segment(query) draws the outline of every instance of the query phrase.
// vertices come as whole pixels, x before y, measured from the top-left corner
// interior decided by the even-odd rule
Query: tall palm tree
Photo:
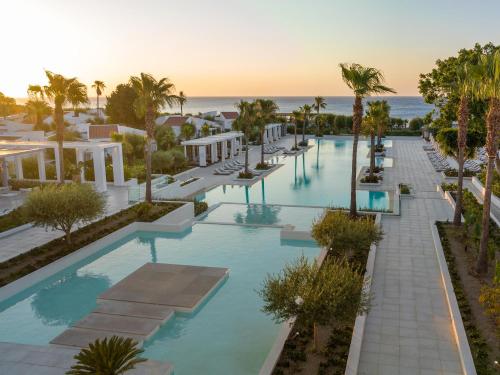
[[[273,118],[274,118],[279,107],[273,100],[269,99],[258,99],[255,101],[257,112],[257,120],[256,125],[259,129],[261,138],[261,166],[264,166],[264,133],[266,130],[266,125],[272,122]]]
[[[318,137],[320,135],[319,132],[319,119],[320,111],[321,109],[325,109],[327,105],[325,100],[324,97],[318,96],[314,98],[314,102],[312,107],[315,111],[316,110],[317,115],[316,117],[317,133]]]
[[[177,101],[180,106],[181,112],[181,116],[183,116],[183,106],[187,100],[187,98],[184,93],[183,91],[180,91],[177,97]]]
[[[302,120],[302,113],[300,110],[296,110],[292,112],[292,113],[294,125],[294,149],[296,150],[298,149],[297,140],[297,122]]]
[[[86,375],[91,374],[114,375],[120,375],[133,369],[138,364],[147,360],[138,356],[144,351],[137,348],[137,343],[130,338],[126,338],[117,336],[112,336],[109,340],[106,338],[102,341],[98,339],[94,342],[89,344],[89,347],[83,349],[75,356],[76,362],[67,373],[69,375]]]
[[[67,98],[69,102],[72,105],[74,113],[74,117],[79,117],[78,107],[82,104],[88,103],[87,88],[83,83],[78,82],[74,82],[69,88]]]
[[[453,223],[456,227],[461,224],[462,204],[463,178],[464,165],[467,139],[467,132],[469,117],[469,98],[471,94],[472,84],[468,67],[464,65],[458,69],[456,83],[460,98],[457,117],[458,119],[458,155],[457,159],[458,163],[458,171],[457,192],[455,209]]]
[[[250,135],[254,131],[257,114],[257,107],[255,102],[250,103],[242,100],[235,105],[239,112],[238,118],[234,121],[232,125],[234,130],[240,131],[244,134],[245,144],[245,167],[244,171],[245,175],[249,174],[248,164],[249,150],[248,143]]]
[[[377,146],[381,148],[382,142],[382,137],[384,133],[386,128],[389,126],[390,122],[390,106],[385,99],[381,103],[381,104],[383,111],[383,112],[388,116],[384,117],[384,121],[379,122],[377,125]]]
[[[370,136],[370,177],[373,177],[375,166],[375,133],[379,128],[384,126],[389,120],[389,106],[385,100],[380,101],[373,101],[368,103],[368,110],[366,115],[363,121],[363,129],[366,134]]]
[[[99,97],[101,96],[103,92],[106,87],[104,82],[99,80],[95,80],[93,84],[92,83],[92,88],[95,89],[96,93],[97,101],[97,117],[101,117],[100,116]]]
[[[50,112],[50,108],[45,101],[45,94],[42,87],[39,85],[29,85],[27,91],[29,100],[26,104],[26,108],[30,116],[34,121],[36,127],[41,127],[43,123],[43,116]]]
[[[306,127],[308,127],[309,123],[309,119],[311,114],[312,108],[310,105],[306,104],[299,108],[299,109],[302,113],[303,118],[302,135],[302,141],[301,143],[304,147],[305,143],[305,135]]]
[[[488,257],[489,227],[491,204],[492,184],[496,158],[498,150],[498,139],[500,131],[500,51],[497,50],[495,53],[481,56],[479,62],[476,66],[471,67],[471,73],[473,78],[472,89],[474,97],[480,100],[488,101],[488,110],[486,120],[487,135],[486,138],[486,148],[488,159],[486,170],[485,190],[483,199],[482,228],[479,253],[476,266],[476,271],[480,274],[485,274],[488,270]]]
[[[58,143],[59,165],[60,176],[59,180],[60,184],[64,182],[64,162],[63,151],[64,129],[64,115],[63,108],[64,104],[68,102],[70,93],[74,85],[78,86],[81,83],[75,77],[71,78],[67,78],[60,74],[57,74],[47,70],[45,72],[48,79],[48,85],[44,86],[43,90],[46,97],[53,101],[54,105],[54,119],[56,126],[56,139]]]
[[[353,108],[353,149],[351,179],[351,191],[350,214],[353,217],[357,216],[356,193],[357,152],[360,128],[362,123],[363,109],[362,99],[373,94],[378,94],[390,92],[395,93],[393,89],[383,85],[384,79],[382,72],[377,69],[360,65],[355,63],[351,64],[342,63],[340,66],[342,74],[342,78],[349,88],[353,90],[355,97]]]
[[[146,140],[146,190],[145,201],[151,203],[152,201],[151,178],[151,160],[152,154],[151,143],[154,138],[155,116],[161,109],[164,105],[174,106],[177,96],[173,94],[175,88],[174,84],[170,82],[168,78],[163,78],[157,81],[152,75],[145,73],[141,73],[140,76],[132,76],[130,79],[130,84],[137,96],[134,102],[134,110],[139,118],[145,118]]]

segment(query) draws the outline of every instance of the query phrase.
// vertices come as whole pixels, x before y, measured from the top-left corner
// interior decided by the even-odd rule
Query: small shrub
[[[442,183],[441,186],[442,190],[445,191],[457,191],[458,187],[459,186],[455,183]]]
[[[202,201],[196,201],[195,199],[194,204],[195,217],[196,216],[197,216],[204,212],[206,212],[208,209],[208,205],[206,202]]]
[[[21,189],[25,189],[41,187],[42,186],[52,185],[55,183],[51,182],[44,182],[28,180],[24,180],[10,179],[9,184],[12,190],[17,191]]]
[[[447,177],[458,177],[458,170],[456,169],[448,169],[443,172]],[[472,177],[476,175],[476,173],[470,170],[466,169],[464,169],[463,173],[463,177]]]
[[[492,187],[492,193],[498,197],[500,197],[500,176],[498,172],[494,169]],[[480,173],[478,177],[482,184],[485,185],[486,177],[486,169]]]
[[[361,178],[360,182],[363,183],[378,183],[383,178],[375,175],[369,176],[369,175],[362,178]]]
[[[252,173],[250,172],[246,173],[243,171],[238,174],[238,178],[243,179],[252,179],[254,177]]]
[[[411,193],[410,190],[409,186],[405,184],[401,183],[399,185],[401,195],[402,194],[409,194]]]
[[[297,144],[302,147],[306,147],[308,146],[308,142],[306,139],[305,141],[301,141]]]

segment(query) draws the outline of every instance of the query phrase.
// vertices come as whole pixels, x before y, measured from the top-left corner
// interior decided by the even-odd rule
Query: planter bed
[[[476,370],[478,375],[486,375],[498,373],[494,367],[493,360],[498,359],[500,355],[497,336],[499,327],[495,325],[494,320],[485,314],[484,308],[478,301],[481,287],[491,282],[491,274],[482,279],[469,270],[474,268],[475,256],[475,251],[465,251],[460,230],[449,223],[437,222],[436,224],[450,276],[473,359]]]
[[[0,264],[0,286],[5,285],[79,249],[135,221],[152,222],[183,205],[183,203],[171,202],[157,202],[151,206],[144,203],[136,205],[83,227],[72,232],[72,244],[67,244],[64,237],[58,238],[8,260]]]
[[[313,338],[312,328],[295,323],[290,332],[272,374],[276,375],[301,374],[345,374],[353,338],[353,332],[357,319],[364,318],[355,314],[351,318],[348,323],[331,326],[318,326],[318,340],[319,346],[325,349],[314,352],[310,351]],[[369,268],[368,261],[369,255],[372,254],[371,248],[376,246],[372,244],[366,251],[360,252],[359,256],[351,260],[354,265],[362,265],[360,272],[367,276],[365,267]],[[376,216],[372,214],[367,214],[375,220]],[[327,252],[326,257],[331,256]]]
[[[21,207],[15,209],[4,215],[0,216],[0,234],[7,231],[13,230],[14,228],[28,224],[30,221],[25,216]]]

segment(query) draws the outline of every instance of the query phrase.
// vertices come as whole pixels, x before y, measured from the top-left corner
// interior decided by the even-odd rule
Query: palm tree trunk
[[[491,98],[489,105],[489,109],[486,121],[487,127],[487,131],[486,148],[488,156],[486,180],[485,183],[485,191],[483,201],[482,226],[482,230],[480,242],[480,246],[478,258],[476,266],[476,270],[479,274],[483,274],[487,273],[488,267],[488,251],[489,229],[491,202],[492,186],[494,167],[497,151],[497,136],[500,126],[500,100]]]
[[[180,106],[181,112],[181,116],[183,116],[183,105],[181,102]]]
[[[147,134],[146,141],[146,187],[145,198],[146,202],[151,203],[152,201],[152,186],[151,182],[152,168],[151,163],[152,155],[151,144],[154,137],[153,119],[154,115],[153,107],[150,105],[147,109],[145,117],[145,122]]]
[[[467,129],[469,112],[468,103],[468,99],[464,96],[462,96],[459,103],[458,124],[458,171],[457,192],[456,203],[453,222],[454,226],[459,226],[461,224],[462,202],[463,181],[464,159],[466,145]]]
[[[302,145],[304,145],[305,141],[305,136],[306,122],[306,118],[304,118],[302,129],[303,130],[302,135]]]
[[[318,107],[317,114],[316,122],[317,128],[317,135],[319,138],[320,133],[319,135],[319,109]]]
[[[380,147],[382,143],[382,126],[378,126],[377,131],[378,135],[377,133],[377,147]]]
[[[264,164],[264,132],[266,131],[265,128],[261,131],[261,161],[262,167]]]
[[[371,130],[370,135],[370,177],[373,177],[373,175],[375,167],[375,135],[374,130]]]
[[[295,146],[295,151],[298,147],[297,146],[297,123],[295,120],[294,129],[295,144],[294,148]]]
[[[249,172],[248,167],[248,158],[249,154],[248,145],[248,136],[249,135],[245,134],[245,175],[248,175]]]
[[[97,96],[97,117],[100,118],[99,103],[99,95],[95,95]]]
[[[355,102],[353,106],[353,152],[352,157],[351,180],[351,190],[350,213],[350,217],[357,217],[356,187],[357,161],[357,152],[360,128],[362,120],[362,114],[363,110],[362,101],[361,97],[355,96]]]
[[[54,114],[54,118],[56,125],[56,137],[58,145],[59,161],[59,168],[60,174],[59,179],[59,183],[64,183],[65,177],[64,179],[65,174],[64,167],[63,143],[64,139],[64,119],[63,114],[62,103],[58,102],[54,103],[55,105]]]

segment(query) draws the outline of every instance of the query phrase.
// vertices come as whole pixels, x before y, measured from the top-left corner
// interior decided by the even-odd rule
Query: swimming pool
[[[300,156],[281,156],[273,157],[271,161],[282,166],[260,181],[251,186],[226,185],[217,187],[205,193],[198,195],[197,199],[206,201],[210,205],[220,202],[271,204],[331,207],[348,207],[350,200],[350,185],[352,146],[352,140],[319,139],[309,141],[311,148]],[[390,210],[390,200],[389,193],[385,191],[375,191],[357,190],[357,204],[359,209],[366,208],[373,210]],[[358,169],[369,164],[369,144],[365,141],[360,141],[358,147]],[[386,166],[392,165],[392,160],[379,158],[377,163]]]
[[[281,327],[260,311],[262,302],[256,291],[260,288],[267,273],[279,272],[285,263],[303,254],[310,258],[318,255],[320,250],[313,242],[280,242],[279,228],[256,227],[232,225],[200,224],[193,226],[192,231],[180,234],[169,234],[154,232],[138,232],[123,239],[85,260],[59,273],[0,304],[0,341],[31,344],[47,344],[72,323],[82,318],[94,308],[97,296],[147,262],[171,263],[223,267],[227,267],[231,270],[227,280],[197,313],[190,315],[178,314],[145,343],[145,357],[173,363],[177,375],[202,374],[257,374],[273,344]]]

